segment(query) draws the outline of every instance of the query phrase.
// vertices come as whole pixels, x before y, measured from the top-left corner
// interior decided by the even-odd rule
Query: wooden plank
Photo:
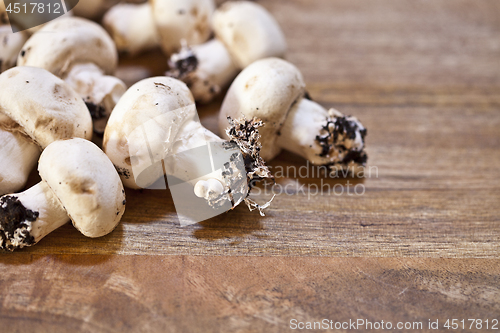
[[[441,332],[446,319],[469,319],[497,319],[500,312],[500,260],[488,260],[321,258],[275,257],[169,256],[34,255],[16,254],[0,257],[0,283],[2,331],[30,330],[40,332],[155,332],[289,332],[291,319],[303,322],[329,320],[336,322],[363,320],[373,322],[390,322],[395,326],[399,322],[421,323],[426,330],[405,330],[409,332],[426,331],[429,320],[439,320]],[[454,332],[472,332],[468,328]],[[330,332],[340,330],[316,330]]]

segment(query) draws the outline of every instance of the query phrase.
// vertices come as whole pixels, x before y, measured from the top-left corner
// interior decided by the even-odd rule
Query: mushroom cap
[[[114,229],[119,222],[125,210],[125,193],[120,178],[108,157],[92,142],[78,138],[56,141],[49,145],[41,154],[38,170],[43,181],[45,181],[57,197],[67,212],[74,226],[83,234],[88,237],[98,237],[106,235]]]
[[[194,45],[204,43],[210,36],[211,32],[210,21],[215,8],[214,0],[151,0],[155,22],[161,40],[160,44],[165,53],[169,55],[179,50],[181,46],[181,40],[185,39],[188,45]]]
[[[40,67],[49,71],[59,77],[64,78],[71,69],[74,64],[93,63],[103,70],[104,74],[112,74],[116,68],[118,60],[118,56],[114,42],[103,28],[99,25],[91,21],[82,18],[74,17],[67,17],[51,21],[28,39],[18,56],[18,66],[27,66]]]
[[[23,32],[13,33],[11,27],[7,25],[0,25],[0,39],[2,42],[2,46],[0,49],[0,73],[5,70],[15,66],[19,52],[23,46],[27,39],[27,34]]]
[[[14,193],[23,188],[31,171],[35,166],[38,160],[40,154],[39,147],[28,140],[20,133],[6,131],[2,129],[4,121],[11,122],[10,118],[0,113],[0,158],[1,162],[0,175],[0,195],[8,193]]]
[[[119,52],[124,52],[133,55],[145,50],[154,48],[159,46],[159,37],[156,28],[150,3],[147,2],[142,4],[120,3],[112,7],[103,17],[102,23],[114,41],[116,47]]]
[[[196,114],[196,109],[193,96],[185,83],[170,77],[154,77],[139,81],[127,90],[114,109],[109,119],[104,133],[103,148],[117,169],[125,186],[136,189],[147,187],[164,174],[160,163],[172,150],[178,133],[185,123],[193,119]],[[151,166],[145,177],[138,185],[135,178],[139,176],[138,172],[144,170]],[[138,174],[134,177],[134,171]],[[154,161],[153,166],[151,157]]]
[[[225,130],[228,126],[227,116],[237,120],[243,116],[247,119],[260,118],[265,125],[258,130],[261,136],[262,147],[260,154],[264,160],[271,159],[277,155],[281,149],[276,143],[282,126],[292,105],[303,96],[305,89],[305,84],[301,73],[295,66],[284,60],[276,58],[267,58],[253,63],[244,69],[232,83],[223,102],[219,116],[219,130],[227,138]]]
[[[0,75],[0,110],[12,120],[10,124],[3,122],[4,129],[12,132],[17,131],[26,135],[43,149],[51,143],[56,140],[74,137],[80,137],[90,140],[92,136],[92,120],[85,104],[79,95],[66,83],[49,72],[41,68],[19,66],[8,70]]]
[[[225,44],[233,58],[234,61],[239,68],[244,68],[257,60],[270,57],[283,57],[287,48],[285,37],[279,25],[272,15],[263,7],[256,3],[248,1],[231,1],[225,3],[219,8],[215,12],[212,19],[212,24],[215,35],[219,39]]]

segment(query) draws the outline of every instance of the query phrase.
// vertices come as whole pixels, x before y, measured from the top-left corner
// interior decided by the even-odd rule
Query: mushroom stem
[[[156,28],[150,3],[142,4],[119,4],[112,7],[106,14],[103,19],[103,24],[115,42],[118,51],[128,53],[132,55],[159,46],[159,42],[160,38]]]
[[[0,156],[3,156],[0,169],[0,195],[13,192],[23,187],[24,186],[31,171],[35,166],[40,154],[40,148],[21,134],[4,130],[0,128],[0,141],[2,143],[0,146]],[[0,121],[0,126],[1,128],[1,119]]]
[[[250,210],[258,209],[261,215],[264,216],[263,210],[269,206],[270,201],[264,205],[260,206],[248,197],[250,190],[254,187],[256,182],[266,179],[274,179],[270,171],[260,156],[259,152],[261,148],[260,139],[258,128],[263,126],[263,122],[256,118],[249,120],[243,118],[235,120],[228,118],[230,126],[226,131],[231,141],[226,141],[221,139],[211,132],[199,125],[200,129],[197,133],[204,133],[206,142],[222,142],[222,150],[216,151],[211,151],[212,159],[218,154],[223,153],[218,157],[224,161],[223,168],[211,173],[200,179],[194,185],[194,192],[196,196],[204,198],[210,206],[215,207],[219,206],[226,200],[230,201],[233,208],[244,200]],[[229,158],[227,151],[231,152]]]
[[[236,75],[242,69],[259,59],[270,57],[283,57],[287,48],[285,38],[278,23],[268,11],[260,5],[250,1],[228,1],[223,4],[214,12],[211,22],[214,31],[215,39],[200,45],[192,47],[191,55],[187,60],[195,60],[197,66],[191,66],[190,70],[173,76],[184,81],[190,88],[196,101],[206,103],[213,99]],[[183,58],[190,54],[182,50],[170,58],[170,63],[174,64],[174,72],[184,63]],[[167,75],[172,75],[171,71]]]
[[[11,250],[17,249],[32,245],[36,243],[45,236],[66,223],[70,220],[64,208],[53,192],[46,183],[43,181],[25,191],[18,194],[13,194],[5,195],[0,198],[0,248]]]
[[[212,142],[223,142],[225,141],[202,126],[198,120],[193,120],[186,123],[180,130],[171,154],[166,157],[165,170],[168,175],[176,177],[182,180],[190,182],[194,186],[196,182],[189,181],[197,177],[200,173],[199,169],[206,166],[199,162],[200,154],[194,149],[211,143]],[[225,185],[224,179],[220,171],[211,173],[202,177],[202,180],[216,179]]]
[[[334,109],[327,110],[317,103],[301,97],[292,107],[281,129],[277,143],[280,147],[296,153],[316,165],[326,165],[339,170],[362,165],[366,162],[366,154],[363,150],[366,130],[360,122],[354,117],[345,115]]]
[[[201,173],[205,176],[200,179],[207,180],[213,177],[225,184],[221,171],[215,171],[206,175],[206,163],[200,163],[200,158],[206,151],[207,143],[214,142],[225,142],[223,140],[202,126],[197,118],[190,119],[180,126],[176,137],[160,138],[155,131],[156,124],[169,120],[158,117],[153,121],[149,121],[127,137],[131,140],[128,146],[130,156],[124,164],[114,166],[124,168],[128,167],[133,176],[121,178],[125,185],[132,188],[152,188],[157,180],[165,175],[172,176],[189,183],[194,186]],[[119,160],[111,152],[109,140],[105,145],[107,153],[114,159]],[[180,109],[179,113],[184,112]]]
[[[168,75],[180,79],[187,84],[196,100],[203,103],[207,103],[233,80],[239,70],[233,61],[225,45],[219,39],[214,39],[206,43],[190,47],[183,45],[181,51],[172,55],[169,61],[172,70],[166,73]]]
[[[268,168],[259,156],[260,146],[258,128],[262,126],[262,122],[256,119],[249,120],[241,119],[235,120],[229,119],[228,133],[231,141],[224,140],[202,126],[199,121],[191,121],[185,124],[176,140],[172,154],[165,159],[165,171],[169,176],[173,176],[192,184],[195,196],[205,199],[209,205],[215,208],[228,199],[234,208],[241,202],[245,201],[251,210],[256,208],[263,214],[262,210],[268,206],[260,206],[249,199],[247,195],[256,182],[260,180],[273,178]],[[208,144],[212,168],[216,170],[201,177],[194,176],[200,174],[200,168],[207,168],[200,161],[200,153],[194,149]],[[219,147],[215,146],[211,147],[210,143],[222,143]],[[215,167],[223,161],[225,165],[221,168]],[[196,152],[185,154],[181,152]]]
[[[105,75],[103,70],[93,63],[87,63],[83,64],[78,64],[74,65],[64,80],[83,98],[91,114],[94,124],[94,132],[99,133],[103,133],[108,119],[114,107],[120,98],[126,92],[126,86],[121,80],[113,76]]]
[[[219,180],[213,179],[206,180],[208,181],[202,180],[198,181],[195,185],[194,190],[196,197],[203,198],[207,200],[214,199],[223,194],[224,190],[224,186]]]
[[[199,121],[190,121],[184,126],[176,140],[172,154],[174,159],[165,163],[165,170],[168,175],[176,177],[193,185],[195,195],[208,201],[216,199],[229,189],[230,184],[228,184],[222,173],[224,171],[219,169],[200,177],[194,176],[200,174],[200,168],[207,167],[199,162],[200,156],[194,149],[215,142],[226,142],[202,126]],[[210,151],[212,160],[215,152]],[[192,151],[196,153],[183,153]],[[214,166],[212,161],[212,167]]]

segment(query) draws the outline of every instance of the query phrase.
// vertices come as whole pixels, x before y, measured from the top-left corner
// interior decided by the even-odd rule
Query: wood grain
[[[122,222],[112,234],[96,240],[83,237],[70,224],[60,228],[33,247],[13,254],[0,252],[0,331],[68,332],[288,332],[290,318],[306,321],[328,319],[339,321],[362,318],[374,321],[420,321],[471,318],[492,319],[500,313],[500,64],[500,2],[492,0],[378,0],[268,0],[259,2],[271,11],[285,31],[290,50],[286,58],[302,69],[311,96],[319,103],[358,117],[368,129],[367,148],[372,174],[362,179],[329,179],[312,174],[313,169],[297,156],[284,152],[269,164],[278,175],[277,183],[288,191],[277,196],[264,218],[243,207],[198,224],[182,228],[178,224],[172,199],[168,191],[127,191],[127,208]],[[158,50],[136,58],[121,58],[120,75],[130,83],[144,75],[161,75],[167,67],[165,58]],[[222,98],[199,108],[200,120],[208,128],[217,132],[217,114]],[[344,191],[341,195],[326,192],[327,186]],[[310,173],[307,177],[297,177],[290,169]],[[363,195],[349,195],[355,187],[364,189]]]
[[[427,326],[429,320],[439,320],[441,332],[446,319],[479,318],[497,318],[500,311],[500,264],[497,260],[351,258],[194,256],[31,255],[16,254],[0,258],[0,293],[3,297],[0,315],[3,332],[31,331],[52,333],[73,331],[91,332],[289,332],[291,319],[306,322],[326,319],[338,322],[361,319],[373,322],[420,322]],[[429,330],[406,330],[412,332]]]

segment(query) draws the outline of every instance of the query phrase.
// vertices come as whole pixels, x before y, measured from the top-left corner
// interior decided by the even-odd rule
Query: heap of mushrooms
[[[38,168],[42,181],[22,193],[5,195],[0,198],[0,249],[14,250],[35,244],[46,235],[71,220],[74,226],[83,234],[88,237],[101,237],[111,232],[118,224],[125,210],[125,193],[119,177],[112,164],[104,153],[92,142],[78,138],[55,141],[48,146],[41,155]]]
[[[260,5],[250,1],[228,1],[216,10],[213,0],[152,0],[140,4],[120,3],[111,8],[102,19],[106,29],[84,18],[63,17],[21,33],[13,34],[7,20],[4,3],[0,1],[0,37],[4,44],[0,51],[0,223],[0,249],[14,250],[35,244],[46,235],[69,221],[86,237],[101,237],[112,231],[120,221],[125,209],[125,186],[133,189],[154,188],[165,179],[171,188],[187,184],[189,195],[194,198],[187,205],[203,203],[211,209],[225,211],[245,202],[250,210],[258,209],[261,215],[270,202],[260,206],[248,196],[257,181],[274,178],[263,160],[272,160],[284,149],[302,156],[313,164],[328,166],[331,174],[346,169],[354,171],[366,164],[365,142],[366,130],[357,118],[345,115],[334,109],[326,109],[308,98],[302,73],[293,65],[283,59],[287,48],[283,32],[274,18]],[[143,79],[127,89],[124,83],[113,75],[118,63],[118,51],[134,54],[159,46],[168,57],[171,69],[166,76]],[[220,109],[219,124],[223,139],[203,127],[198,119],[195,101],[210,102],[235,76]],[[86,9],[82,3],[74,9],[86,17],[98,18],[118,0],[93,0]],[[37,161],[41,182],[21,193],[11,194],[21,190]],[[93,131],[103,135],[103,151],[91,142]],[[207,42],[213,30],[215,38]]]
[[[216,10],[212,18],[212,25],[216,38],[204,44],[192,46],[188,43],[179,53],[172,55],[169,62],[173,70],[169,71],[168,75],[178,78],[187,83],[197,101],[205,103],[210,102],[223,88],[227,86],[240,70],[257,60],[269,57],[284,57],[287,47],[285,37],[279,25],[272,15],[263,7],[256,3],[248,1],[228,1]]]
[[[96,133],[102,134],[109,115],[126,88],[125,84],[119,79],[112,76],[117,66],[118,56],[114,43],[104,29],[97,24],[85,19],[75,17],[59,18],[48,23],[27,40],[18,56],[18,65],[44,68],[65,81],[83,98],[94,120],[94,129]]]
[[[181,40],[185,40],[189,45],[193,45],[205,42],[211,35],[210,21],[215,5],[213,0],[151,0],[143,4],[119,4],[110,9],[103,18],[103,24],[114,40],[119,51],[131,54],[136,54],[145,50],[160,46],[168,56],[181,48]]]
[[[0,147],[0,195],[20,190],[26,182],[30,172],[34,167],[41,151],[56,140],[74,137],[79,137],[90,140],[92,136],[92,120],[84,103],[77,93],[63,81],[44,69],[32,67],[14,67],[0,74]]]
[[[367,131],[361,123],[354,117],[345,115],[334,109],[327,110],[320,105],[306,98],[304,81],[301,73],[295,66],[284,60],[276,58],[269,58],[255,62],[243,70],[234,81],[228,91],[221,108],[219,120],[219,130],[224,133],[227,127],[227,118],[252,117],[259,117],[266,125],[261,129],[262,145],[261,156],[267,161],[277,156],[282,149],[288,150],[301,156],[308,160],[313,164],[327,166],[335,173],[341,170],[349,170],[353,173],[366,164],[367,156],[364,150],[364,139]]]

